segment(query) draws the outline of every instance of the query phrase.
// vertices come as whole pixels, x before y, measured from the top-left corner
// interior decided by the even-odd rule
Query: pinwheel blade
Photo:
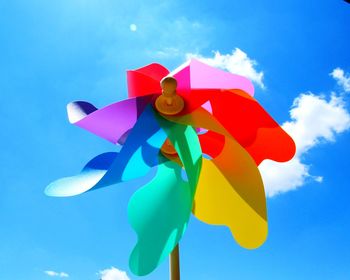
[[[137,191],[135,193],[130,200],[128,208],[128,215],[130,224],[136,232],[138,237],[137,243],[130,257],[129,264],[131,271],[135,274],[140,276],[148,274],[154,270],[169,254],[180,240],[187,226],[192,207],[192,194],[190,186],[181,176],[181,167],[175,163],[169,161],[159,165],[155,178],[149,183]]]
[[[244,149],[236,142],[230,138],[226,138],[224,148],[219,156],[212,160],[203,159],[202,171],[199,180],[196,193],[193,212],[196,217],[204,222],[215,225],[225,225],[229,227],[236,241],[243,247],[251,249],[259,247],[265,241],[267,234],[267,220],[265,194],[262,179],[254,161]]]
[[[202,90],[211,89],[237,89],[242,90],[248,93],[253,96],[254,92],[254,87],[251,81],[244,77],[239,75],[230,73],[210,66],[195,59],[191,59],[170,73],[170,75],[174,76],[178,81],[178,85],[177,90],[183,94],[188,93],[192,90],[198,89]]]
[[[74,176],[70,177],[63,178],[55,181],[48,185],[45,190],[45,194],[49,196],[61,197],[72,196],[80,194],[85,192],[91,189],[96,186],[106,173],[115,159],[118,153],[105,153],[96,157],[89,162],[80,173]]]
[[[149,103],[152,97],[151,96],[142,97],[129,99],[114,103],[103,108],[99,109],[95,108],[91,103],[80,101],[72,102],[67,105],[67,111],[69,120],[73,124],[89,131],[113,143],[118,143],[119,140],[125,141],[125,137],[128,132],[135,124],[138,118]]]
[[[159,125],[154,112],[153,108],[149,105],[144,111],[131,131],[125,144],[119,153],[106,153],[98,156],[91,160],[78,175],[61,179],[52,183],[46,188],[45,193],[50,196],[71,196],[80,194],[84,192],[124,182],[126,182],[143,177],[150,173],[151,169],[158,165],[158,159],[159,149],[166,139],[166,135]]]
[[[213,115],[221,124],[233,137],[236,141],[242,145],[254,159],[258,166],[264,159],[269,159],[280,162],[284,162],[289,160],[295,155],[295,145],[293,140],[269,114],[265,110],[254,98],[243,92],[227,91],[222,93],[220,97],[213,97],[211,100]]]
[[[151,64],[146,66],[135,70],[131,70],[127,71],[128,95],[130,97],[142,96],[157,93],[161,94],[160,80],[169,74],[169,72],[166,68],[161,65],[156,63]]]
[[[295,155],[295,145],[293,140],[269,115],[259,104],[254,98],[243,92],[232,92],[226,91],[219,94],[212,94],[210,101],[213,110],[212,114],[200,107],[186,115],[180,116],[165,116],[168,120],[210,130],[235,139],[240,145],[244,147],[253,158],[258,166],[264,159],[269,159],[280,162],[288,161]],[[205,134],[200,138],[206,138]]]
[[[174,145],[178,153],[186,172],[188,181],[181,177],[182,166],[174,162],[169,161],[159,165],[156,177],[147,185],[135,193],[131,199],[129,205],[129,219],[131,224],[138,236],[138,242],[130,257],[130,267],[133,272],[138,275],[144,275],[149,273],[155,269],[163,259],[169,255],[181,238],[185,230],[191,212],[193,200],[199,176],[202,162],[200,144],[195,130],[190,126],[174,123],[162,118],[159,114],[155,112],[156,118],[160,125],[164,130],[166,134]],[[164,160],[164,156],[159,156],[160,160]]]
[[[255,248],[261,245],[267,237],[267,221],[265,195],[263,184],[258,168],[254,160],[249,154],[231,135],[210,113],[203,109],[198,109],[192,114],[180,117],[165,117],[168,119],[178,123],[192,125],[210,130],[208,133],[201,135],[206,137],[206,144],[219,145],[219,149],[215,150],[215,157],[211,160],[204,159],[195,197],[194,212],[195,216],[204,222],[215,225],[224,225],[228,226],[237,242],[242,246],[248,248]]]
[[[198,137],[195,129],[191,126],[173,122],[163,118],[159,113],[157,119],[161,126],[165,131],[172,144],[173,144],[184,167],[190,184],[192,188],[192,193],[194,195],[198,180],[201,171],[202,157],[202,153]]]

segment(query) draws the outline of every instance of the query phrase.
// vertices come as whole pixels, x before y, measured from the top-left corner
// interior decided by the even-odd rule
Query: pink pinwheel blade
[[[230,73],[210,66],[199,61],[195,59],[192,59],[170,73],[175,79],[176,77],[178,83],[177,90],[180,94],[184,94],[189,92],[194,89],[237,89],[242,90],[246,92],[253,97],[254,93],[254,87],[251,81],[244,77],[239,75]]]

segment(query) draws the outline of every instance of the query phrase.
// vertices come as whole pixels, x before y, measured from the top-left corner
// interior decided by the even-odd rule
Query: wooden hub
[[[169,155],[177,155],[177,151],[175,149],[173,145],[168,138],[167,138],[163,145],[162,145],[161,149],[162,153]]]
[[[176,92],[177,82],[175,78],[168,76],[161,80],[162,94],[156,99],[155,106],[157,110],[161,113],[165,115],[174,115],[182,111],[184,107],[184,102],[181,96],[177,95]]]

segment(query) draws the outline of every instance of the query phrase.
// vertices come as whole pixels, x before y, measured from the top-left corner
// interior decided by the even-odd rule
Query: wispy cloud
[[[43,272],[48,275],[48,276],[62,278],[67,278],[70,276],[67,273],[63,272],[57,272],[50,270],[45,271]]]
[[[162,59],[172,57],[178,57],[183,55],[182,51],[180,49],[172,47],[166,47],[160,50],[155,51],[154,56],[160,59]]]
[[[127,276],[126,272],[120,270],[114,267],[111,267],[111,268],[100,271],[98,274],[100,276],[100,280],[129,280],[131,279]]]
[[[262,175],[266,190],[267,195],[271,197],[277,194],[293,190],[304,185],[307,180],[313,180],[317,182],[322,182],[323,176],[314,176],[309,173],[310,166],[303,162],[308,151],[322,143],[335,141],[337,135],[349,129],[350,127],[350,115],[345,106],[345,101],[341,96],[334,93],[328,98],[322,95],[316,95],[310,92],[301,94],[296,98],[290,111],[291,120],[286,122],[282,126],[292,137],[296,144],[297,151],[295,156],[291,161],[284,163],[279,163],[268,160],[264,161],[259,167]]]
[[[263,71],[257,71],[255,67],[259,64],[253,59],[249,58],[247,54],[239,48],[235,48],[231,54],[222,54],[218,51],[213,51],[213,57],[206,57],[199,54],[189,53],[185,56],[188,58],[195,58],[200,60],[205,63],[215,67],[217,67],[232,73],[237,74],[244,76],[248,78],[264,90],[265,86],[263,80],[264,75]]]
[[[170,23],[165,22],[163,26],[153,26],[150,31],[154,34],[157,34],[157,38],[155,46],[152,46],[148,51],[148,56],[158,59],[169,59],[178,58],[182,59],[188,52],[198,52],[207,45],[207,40],[203,40],[203,37],[210,32],[210,29],[199,21],[189,19],[185,17],[178,17]]]
[[[339,68],[336,68],[329,74],[337,81],[338,85],[342,87],[343,91],[348,92],[350,92],[350,74],[348,73],[345,74],[343,69]]]

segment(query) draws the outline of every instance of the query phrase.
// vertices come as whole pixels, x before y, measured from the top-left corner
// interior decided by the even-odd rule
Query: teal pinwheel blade
[[[182,167],[173,162],[169,161],[161,164],[158,167],[157,173],[153,180],[136,192],[132,197],[128,206],[128,215],[130,224],[136,232],[138,237],[138,241],[130,256],[129,264],[131,271],[135,274],[140,276],[148,274],[154,270],[169,254],[177,244],[181,238],[186,228],[191,213],[192,205],[192,196],[191,189],[188,183],[182,179],[181,174]]]
[[[157,119],[164,130],[175,147],[185,169],[188,181],[183,179],[181,174],[183,169],[179,164],[171,161],[164,162],[164,157],[160,155],[159,159],[161,163],[158,167],[157,173],[153,180],[135,193],[132,197],[129,203],[128,210],[129,221],[131,225],[136,232],[138,237],[138,241],[130,257],[129,265],[132,272],[138,275],[146,275],[153,271],[171,252],[183,236],[185,230],[191,213],[196,186],[201,167],[202,155],[198,137],[194,128],[190,126],[173,123],[162,118],[156,113]]]

